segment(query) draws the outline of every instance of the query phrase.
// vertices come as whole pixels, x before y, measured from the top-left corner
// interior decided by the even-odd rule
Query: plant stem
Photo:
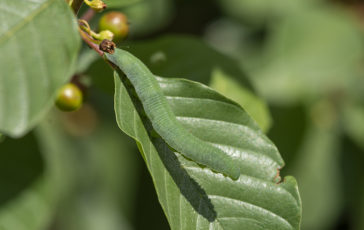
[[[90,21],[93,17],[95,15],[95,11],[92,9],[90,8],[79,18],[84,20],[86,21]]]
[[[78,14],[78,12],[82,5],[84,1],[82,0],[73,0],[71,4],[71,7],[76,15]]]
[[[92,42],[91,39],[93,39],[89,37],[85,32],[80,29],[79,28],[79,32],[82,39],[87,43],[89,47],[93,49],[101,56],[103,56],[103,51],[100,50],[98,45]]]

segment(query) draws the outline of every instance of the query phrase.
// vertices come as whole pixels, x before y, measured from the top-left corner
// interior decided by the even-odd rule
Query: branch
[[[82,39],[87,43],[89,47],[93,49],[101,56],[103,56],[103,51],[100,50],[98,45],[92,42],[91,39],[93,39],[88,36],[90,35],[88,35],[83,31],[79,28],[79,32]]]
[[[92,9],[90,8],[79,18],[84,20],[86,21],[90,21],[93,17],[95,15],[95,11]]]

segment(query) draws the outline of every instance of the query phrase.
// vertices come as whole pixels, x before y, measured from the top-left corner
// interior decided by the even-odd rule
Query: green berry
[[[83,98],[82,93],[78,86],[72,83],[68,83],[59,89],[56,101],[56,105],[60,110],[65,111],[74,111],[80,108],[81,107]]]
[[[107,30],[111,31],[114,35],[114,40],[116,41],[120,41],[127,37],[129,30],[129,26],[127,21],[127,17],[123,14],[119,12],[115,11],[114,11],[106,13],[102,16],[99,22],[99,29],[100,31]]]

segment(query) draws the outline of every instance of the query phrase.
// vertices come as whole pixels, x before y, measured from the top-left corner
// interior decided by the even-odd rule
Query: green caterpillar
[[[167,100],[163,94],[157,81],[154,76],[146,66],[137,58],[128,52],[120,49],[115,49],[115,53],[111,54],[105,53],[107,59],[124,73],[134,87],[139,98],[142,104],[146,114],[150,120],[155,131],[164,139],[167,144],[186,157],[198,163],[236,179],[240,176],[240,169],[233,160],[224,152],[218,148],[196,137],[186,130],[178,121],[169,105]]]

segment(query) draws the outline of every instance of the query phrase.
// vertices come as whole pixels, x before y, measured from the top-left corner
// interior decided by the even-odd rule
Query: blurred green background
[[[352,0],[214,0],[133,0],[119,8],[116,0],[108,0],[111,10],[119,10],[129,17],[131,32],[127,40],[117,45],[130,51],[145,62],[153,73],[166,77],[182,77],[205,83],[238,102],[246,109],[278,147],[286,164],[280,175],[294,175],[297,179],[303,203],[302,230],[364,229],[364,25],[364,2]],[[111,69],[91,51],[84,46],[80,54],[78,69],[73,79],[84,86],[86,102],[81,110],[71,113],[51,112],[39,127],[23,138],[16,140],[0,136],[0,221],[17,230],[26,229],[72,230],[169,229],[153,187],[152,181],[134,142],[120,131],[116,124],[113,108],[113,81]],[[92,19],[91,25],[96,28],[99,14]]]

